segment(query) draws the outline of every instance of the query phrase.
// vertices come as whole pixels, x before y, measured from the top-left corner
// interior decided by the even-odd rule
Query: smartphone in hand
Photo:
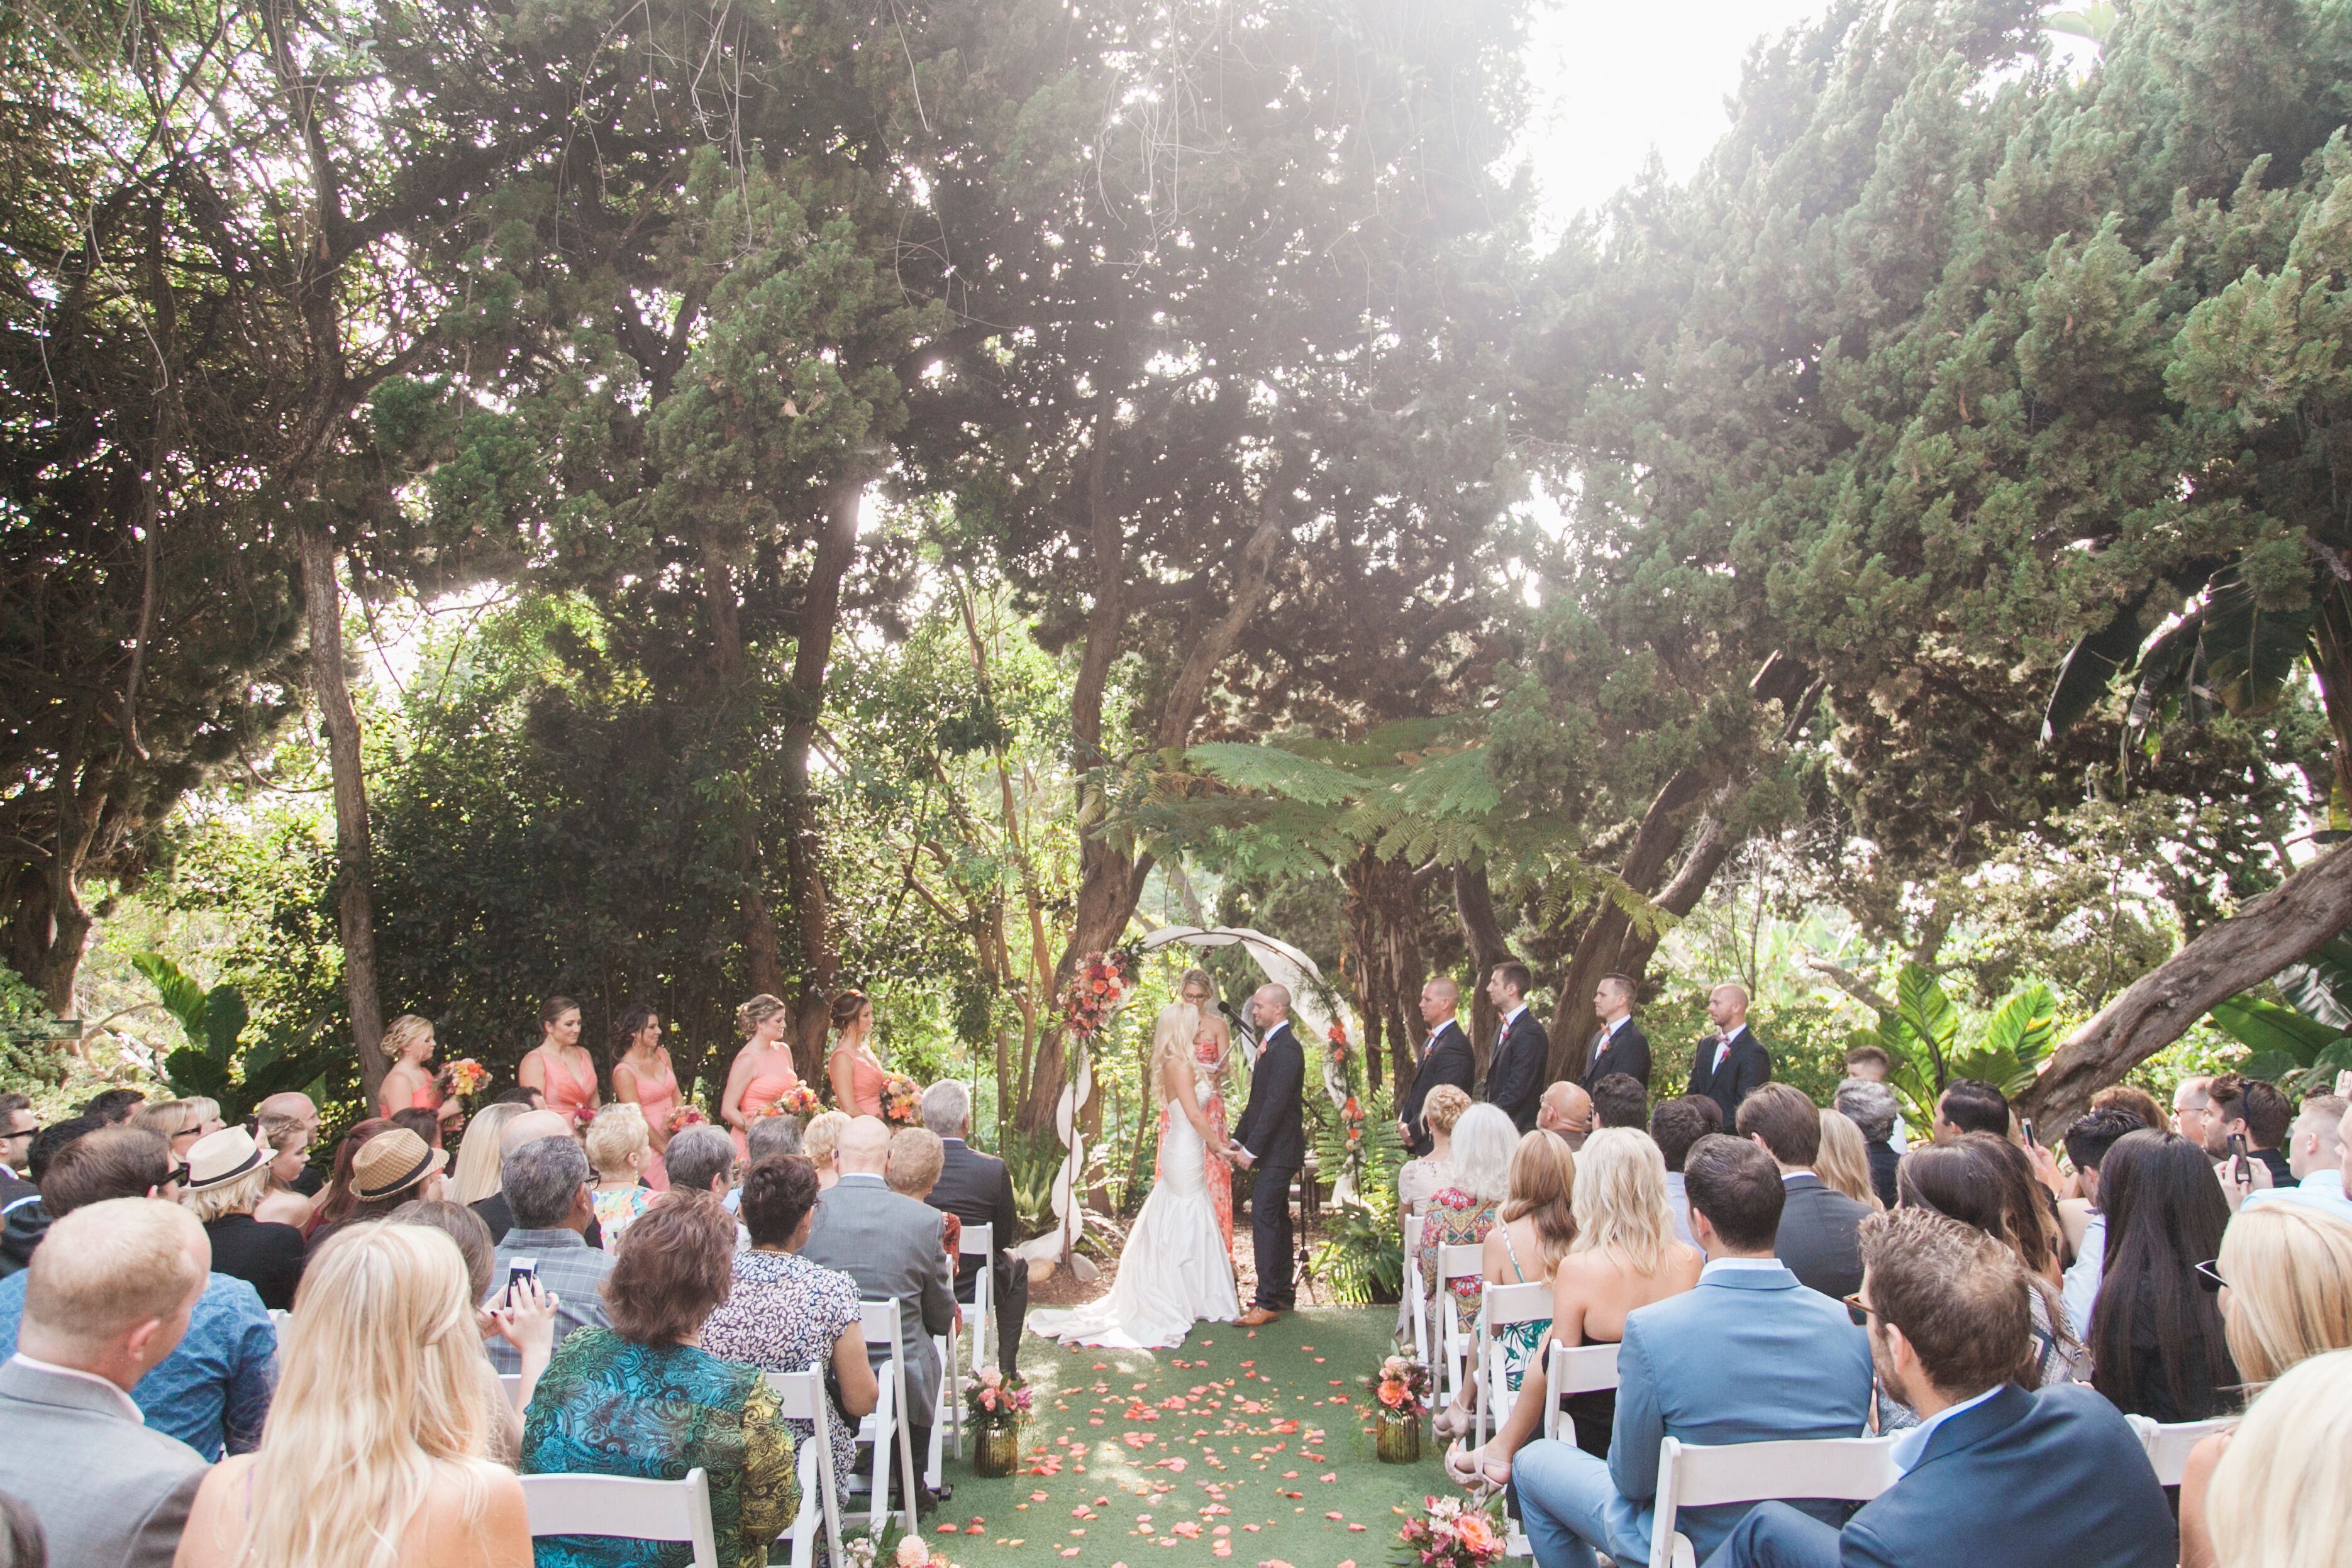
[[[2227,1141],[2231,1165],[2231,1180],[2242,1190],[2252,1188],[2252,1179],[2247,1145],[2243,1134],[2231,1134]]]

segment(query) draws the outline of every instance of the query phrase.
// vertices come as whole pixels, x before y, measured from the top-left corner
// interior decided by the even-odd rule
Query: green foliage
[[[1311,1265],[1316,1279],[1332,1300],[1351,1304],[1396,1301],[1402,1287],[1403,1265],[1401,1233],[1397,1227],[1396,1181],[1407,1155],[1396,1132],[1391,1091],[1385,1085],[1368,1101],[1360,1101],[1366,1116],[1362,1140],[1362,1172],[1354,1200],[1327,1207],[1322,1221],[1323,1235],[1312,1251]],[[1315,1144],[1320,1179],[1330,1182],[1348,1166],[1344,1124],[1313,1082],[1309,1082],[1310,1131]]]
[[[1987,1082],[2011,1096],[2028,1085],[2058,1040],[2058,1008],[2050,988],[2037,981],[2021,988],[1984,1015],[1967,1019],[1933,972],[1916,963],[1906,963],[1897,974],[1895,1009],[1879,1014],[1875,1029],[1853,1031],[1849,1045],[1874,1044],[1887,1051],[1895,1065],[1889,1082],[1907,1103],[1906,1114],[1914,1125],[1927,1125],[1947,1082],[1958,1077]]]
[[[136,956],[132,964],[147,977],[190,1043],[169,1052],[162,1068],[173,1096],[207,1097],[219,1102],[225,1120],[237,1121],[272,1093],[313,1088],[325,1068],[325,1051],[313,1041],[268,1038],[249,1041],[244,1039],[250,1019],[245,998],[236,987],[224,984],[206,991],[167,957],[152,953]]]

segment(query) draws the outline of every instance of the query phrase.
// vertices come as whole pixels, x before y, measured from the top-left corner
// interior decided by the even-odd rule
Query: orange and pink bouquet
[[[901,1073],[887,1072],[881,1096],[883,1118],[893,1126],[908,1127],[920,1124],[920,1087],[913,1078]]]
[[[469,1058],[460,1058],[446,1063],[443,1071],[450,1092],[460,1098],[470,1098],[488,1086],[491,1073],[476,1060]]]
[[[666,1130],[673,1134],[691,1126],[706,1124],[708,1119],[699,1107],[690,1102],[683,1102],[672,1110],[666,1120]]]
[[[797,1081],[760,1113],[761,1116],[788,1115],[806,1117],[817,1113],[822,1108],[822,1102],[815,1089],[804,1081]]]
[[[1061,1007],[1065,1030],[1076,1036],[1089,1041],[1101,1034],[1132,989],[1133,958],[1124,947],[1107,953],[1097,951],[1085,954],[1063,996]]]
[[[1408,1552],[1400,1561],[1421,1568],[1485,1568],[1505,1555],[1508,1538],[1489,1506],[1481,1508],[1456,1497],[1426,1497],[1425,1511],[1420,1518],[1408,1518],[1400,1533]]]
[[[1391,1354],[1385,1358],[1379,1372],[1366,1381],[1365,1386],[1378,1403],[1383,1417],[1401,1420],[1417,1419],[1427,1411],[1431,1381],[1429,1372],[1421,1363],[1406,1355]]]
[[[971,1421],[977,1427],[989,1428],[1014,1426],[1030,1416],[1034,1400],[1029,1388],[1008,1384],[1000,1369],[987,1366],[976,1372],[965,1396]]]

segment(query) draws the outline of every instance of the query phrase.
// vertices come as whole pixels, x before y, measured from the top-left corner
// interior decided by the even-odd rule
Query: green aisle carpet
[[[1182,1347],[1160,1353],[1071,1349],[1031,1337],[1022,1358],[1037,1406],[1024,1436],[1022,1470],[1009,1479],[980,1479],[967,1463],[948,1463],[955,1496],[925,1527],[926,1542],[961,1568],[1051,1567],[1066,1559],[1095,1568],[1161,1568],[1231,1562],[1237,1568],[1369,1568],[1389,1563],[1397,1548],[1398,1506],[1418,1509],[1425,1494],[1453,1490],[1425,1431],[1423,1460],[1415,1466],[1382,1466],[1375,1457],[1366,1380],[1388,1352],[1395,1308],[1303,1310],[1261,1330],[1202,1323]]]

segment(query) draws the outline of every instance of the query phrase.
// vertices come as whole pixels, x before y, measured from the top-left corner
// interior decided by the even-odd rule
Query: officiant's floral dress
[[[1222,1142],[1229,1132],[1226,1113],[1221,1095],[1222,1071],[1196,1075],[1196,1083],[1202,1086],[1202,1108],[1205,1118],[1218,1135],[1204,1153],[1205,1174],[1211,1204],[1225,1245],[1230,1251],[1233,1239],[1233,1189],[1230,1161],[1217,1151],[1214,1142]],[[1201,1067],[1215,1070],[1221,1066],[1225,1052],[1214,1034],[1205,1034],[1195,1040],[1194,1059]],[[1164,1108],[1160,1149],[1166,1149],[1168,1119],[1178,1113],[1172,1103]],[[1155,1183],[1163,1174],[1155,1157]]]

